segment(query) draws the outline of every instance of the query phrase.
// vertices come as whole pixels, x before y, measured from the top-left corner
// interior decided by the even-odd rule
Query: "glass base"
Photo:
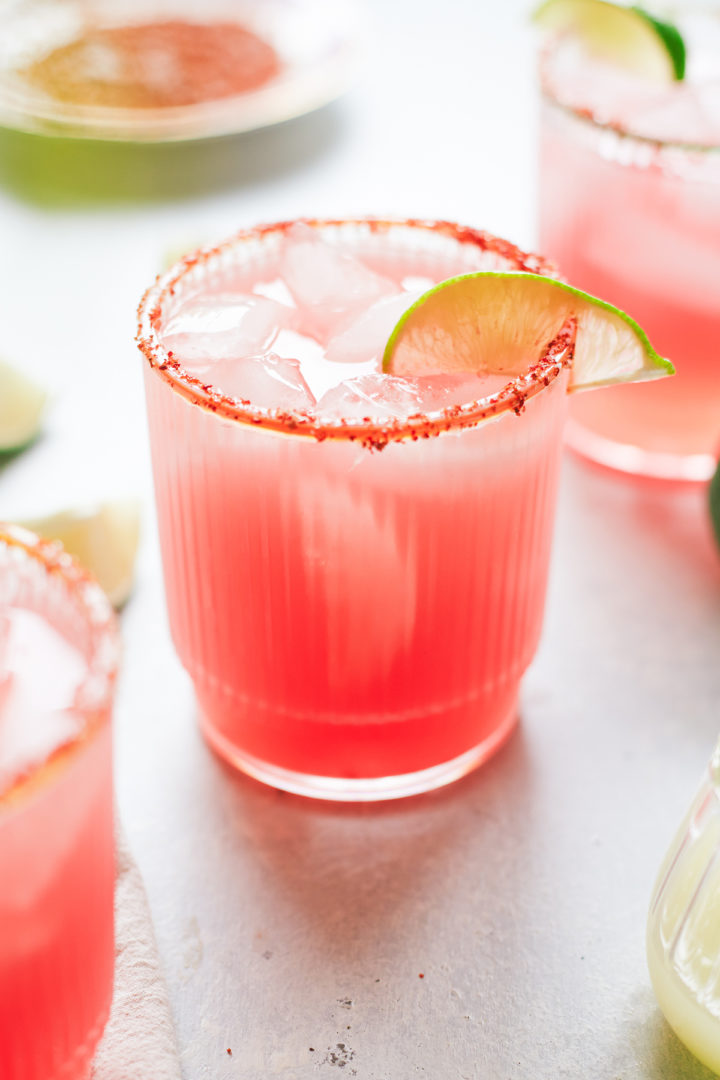
[[[601,436],[574,420],[569,419],[565,431],[565,443],[574,453],[604,468],[630,476],[655,480],[685,483],[706,483],[714,474],[716,462],[712,454],[700,453],[683,455],[646,450],[631,444],[621,443]]]
[[[95,1056],[110,1015],[112,992],[107,1002],[105,1002],[95,1022],[81,1045],[75,1049],[70,1058],[61,1065],[59,1072],[51,1074],[50,1080],[90,1080],[92,1075]]]
[[[414,796],[449,784],[465,775],[483,763],[499,749],[513,731],[518,721],[517,705],[514,701],[511,710],[490,736],[474,747],[449,761],[413,773],[380,777],[354,778],[311,775],[294,772],[247,755],[216,730],[206,716],[201,716],[200,724],[203,735],[212,749],[229,764],[267,785],[302,796],[326,800],[350,802],[370,802]]]

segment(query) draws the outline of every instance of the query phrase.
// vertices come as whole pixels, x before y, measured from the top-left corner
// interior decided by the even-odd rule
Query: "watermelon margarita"
[[[275,225],[242,234],[222,247],[185,259],[148,292],[139,311],[158,513],[170,623],[179,657],[194,681],[204,734],[220,755],[266,782],[301,793],[339,799],[374,799],[409,794],[448,782],[488,757],[516,724],[518,686],[540,635],[572,342],[564,337],[526,357],[528,374],[516,377],[476,374],[399,378],[378,371],[383,347],[400,314],[429,285],[464,271],[506,268],[545,272],[542,261],[483,233],[442,223],[353,221]]]
[[[117,652],[112,612],[103,594],[59,547],[14,527],[0,527],[0,1075],[6,1080],[85,1080],[109,1011],[114,967],[113,916],[114,864],[110,713]]]
[[[582,394],[573,400],[567,440],[576,451],[604,465],[630,473],[679,480],[705,480],[711,475],[720,443],[720,305],[717,286],[720,270],[720,17],[687,15],[681,23],[688,45],[687,81],[660,86],[589,57],[575,38],[561,38],[545,52],[541,62],[542,103],[540,173],[540,237],[542,249],[557,262],[568,281],[623,308],[645,328],[658,351],[676,362],[676,377],[640,387],[614,387],[602,395]]]

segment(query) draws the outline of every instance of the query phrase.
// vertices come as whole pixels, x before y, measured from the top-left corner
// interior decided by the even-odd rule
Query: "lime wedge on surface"
[[[538,26],[551,31],[572,33],[580,39],[588,52],[600,59],[615,64],[644,77],[665,82],[684,79],[686,51],[682,36],[674,25],[656,18],[637,6],[624,7],[604,0],[546,0],[534,12],[533,19]]]
[[[658,355],[637,323],[619,309],[559,281],[527,272],[477,272],[453,278],[434,287],[417,300],[399,319],[386,345],[382,370],[395,375],[426,375],[457,372],[522,375],[557,335],[568,318],[576,317],[577,327],[574,358],[569,390],[575,390],[656,378],[675,372],[671,363]]]
[[[140,521],[139,503],[134,498],[106,502],[89,508],[64,510],[46,517],[23,521],[19,523],[44,538],[58,541],[93,575],[117,609],[124,604],[132,589],[135,561],[139,539]]]
[[[709,504],[711,520],[716,541],[720,548],[720,466],[719,464],[710,483],[709,492]]]
[[[48,398],[46,391],[16,368],[0,360],[0,454],[7,454],[21,449],[35,439],[40,431],[43,415]]]

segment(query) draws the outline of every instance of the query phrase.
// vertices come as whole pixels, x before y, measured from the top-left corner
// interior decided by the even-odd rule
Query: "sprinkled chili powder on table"
[[[127,108],[160,108],[191,105],[224,98],[251,91],[265,84],[280,71],[280,61],[274,49],[249,29],[230,21],[208,24],[173,20],[104,28],[90,28],[74,40],[55,49],[22,70],[21,74],[36,87],[57,100],[70,104]]]

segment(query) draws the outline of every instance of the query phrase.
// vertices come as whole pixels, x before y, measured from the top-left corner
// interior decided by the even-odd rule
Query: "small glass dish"
[[[17,0],[0,6],[0,16],[4,25],[0,50],[0,121],[4,126],[37,133],[140,142],[199,139],[246,132],[295,117],[329,102],[347,88],[356,70],[359,15],[349,0],[205,0],[198,18],[198,5],[190,0],[173,0],[172,5],[153,0]],[[73,41],[88,30],[171,21],[205,24],[234,22],[252,31],[275,50],[279,61],[278,73],[254,90],[189,105],[158,108],[111,107],[62,101],[48,94],[21,74],[32,62],[52,50]]]
[[[654,990],[663,1013],[680,1039],[696,1057],[715,1072],[720,1074],[720,740],[696,795],[669,849],[659,873],[653,894],[647,927],[647,958]]]
[[[47,202],[96,197],[185,195],[230,180],[248,154],[231,138],[302,116],[332,101],[351,85],[358,69],[362,20],[352,0],[205,0],[201,7],[188,0],[0,0],[0,180],[20,195]],[[256,36],[256,45],[274,55],[276,63],[267,68],[260,83],[239,93],[231,92],[232,56],[207,74],[216,81],[205,100],[199,86],[192,102],[159,106],[152,98],[130,107],[123,100],[123,54],[104,36],[158,24],[184,27],[188,23],[208,28],[231,24]],[[152,53],[141,54],[138,78],[142,85],[163,86],[162,72],[183,88],[183,72],[171,36]],[[65,77],[75,80],[80,64],[63,68],[56,92],[43,64],[54,55],[80,41],[84,71],[69,94]],[[118,92],[110,105],[107,93],[93,90],[95,101],[79,99],[86,78],[91,91],[96,62],[100,87],[106,91],[116,77]],[[207,42],[182,63],[205,62],[216,54]]]

